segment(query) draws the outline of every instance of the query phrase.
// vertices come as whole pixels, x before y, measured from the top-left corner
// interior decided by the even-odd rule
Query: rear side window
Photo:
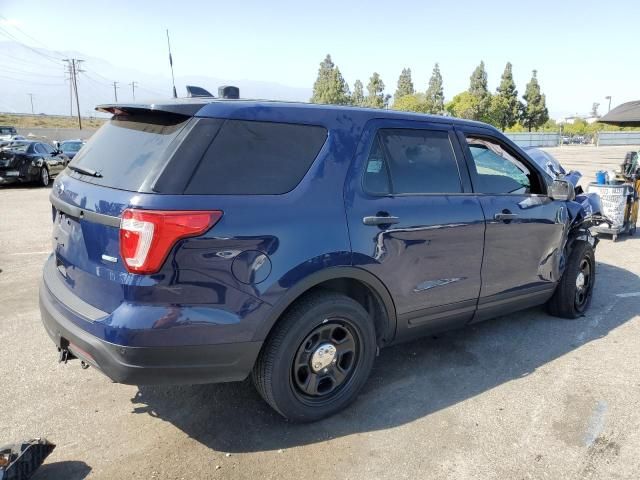
[[[143,185],[162,169],[180,142],[179,134],[186,126],[195,121],[185,116],[162,113],[160,114],[143,114],[115,116],[95,133],[70,164],[100,173],[100,178],[73,172],[69,174],[87,182],[119,189],[133,191],[144,190]]]
[[[364,182],[365,190],[373,194],[406,194],[461,193],[462,189],[457,163],[448,132],[433,130],[401,129],[384,129],[379,131],[371,151],[367,164]]]
[[[197,166],[185,190],[186,194],[284,194],[295,188],[302,179],[317,156],[327,137],[327,129],[317,126],[237,120],[226,120],[222,125]]]

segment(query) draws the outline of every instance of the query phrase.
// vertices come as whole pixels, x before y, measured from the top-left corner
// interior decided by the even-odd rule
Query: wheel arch
[[[377,277],[363,269],[355,267],[346,266],[342,267],[333,267],[311,274],[298,282],[292,287],[274,304],[270,313],[263,325],[256,333],[254,340],[265,340],[278,321],[289,308],[301,298],[311,292],[322,289],[345,294],[357,301],[372,315],[375,325],[378,345],[383,346],[390,343],[396,335],[397,321],[395,305],[387,288]]]

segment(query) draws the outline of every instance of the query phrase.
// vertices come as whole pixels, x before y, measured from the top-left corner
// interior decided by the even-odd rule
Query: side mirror
[[[548,190],[548,195],[552,200],[565,201],[569,201],[575,199],[575,192],[574,188],[572,184],[566,180],[559,179],[555,179],[551,185]]]

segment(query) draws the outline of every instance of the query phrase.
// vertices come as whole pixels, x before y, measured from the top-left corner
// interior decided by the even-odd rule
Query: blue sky
[[[119,1],[52,1],[0,0],[0,13],[4,18],[2,27],[10,32],[13,25],[42,43],[20,36],[24,42],[57,50],[74,50],[124,66],[168,77],[165,28],[170,28],[176,74],[271,81],[298,87],[311,87],[324,54],[330,53],[350,85],[358,78],[366,85],[373,70],[380,73],[391,95],[402,67],[411,67],[416,89],[425,90],[434,62],[440,62],[447,99],[467,88],[470,74],[481,59],[486,63],[491,88],[495,90],[506,61],[512,61],[518,90],[521,94],[535,67],[552,116],[589,112],[592,102],[601,102],[601,112],[606,110],[605,95],[613,95],[613,105],[640,97],[640,65],[637,48],[640,43],[640,2],[627,0],[605,2],[537,0],[533,2],[469,1],[344,2],[331,0],[314,2],[286,1]]]

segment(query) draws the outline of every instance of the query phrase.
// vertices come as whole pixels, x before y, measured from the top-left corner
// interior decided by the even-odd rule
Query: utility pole
[[[167,39],[169,55],[169,60],[171,71],[172,76],[173,96],[175,98],[177,98],[177,93],[175,85],[175,81],[174,74],[172,57],[171,50],[169,35],[169,33],[168,28],[166,31],[167,35]]]
[[[113,84],[114,91],[114,95],[115,103],[117,103],[118,102],[117,93],[117,85],[120,82],[114,81]]]
[[[69,77],[65,79],[69,81],[70,89],[70,94],[69,98],[70,102],[70,117],[74,116],[73,115],[73,85],[71,71],[71,66],[69,63],[67,66],[67,73],[69,73]]]
[[[34,113],[33,97],[33,93],[26,94],[30,96],[31,108],[32,116]]]
[[[134,103],[135,101],[135,88],[138,84],[138,82],[134,81],[128,84],[132,87],[132,96]]]
[[[606,96],[604,97],[607,101],[608,99],[608,113],[611,109],[611,101],[612,97],[610,96]]]
[[[72,84],[75,95],[79,127],[80,131],[82,129],[81,112],[79,102],[78,90],[77,81],[77,75],[84,71],[80,69],[80,65],[84,60],[72,58],[73,59],[64,59],[64,61],[68,63],[70,70]]]

